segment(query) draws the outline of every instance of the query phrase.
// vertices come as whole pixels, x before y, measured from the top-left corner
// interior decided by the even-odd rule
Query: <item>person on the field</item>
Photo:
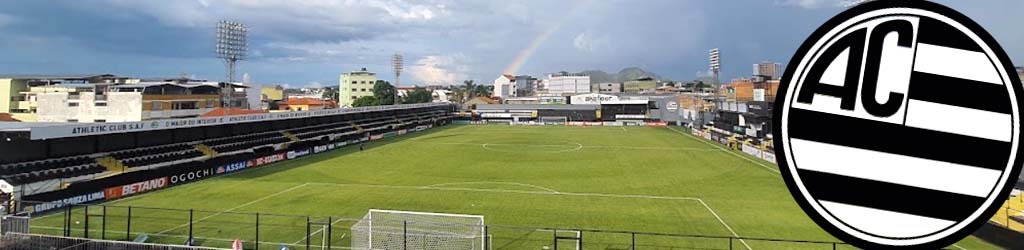
[[[363,142],[361,142],[359,146],[359,150],[362,151],[363,151],[365,143]]]

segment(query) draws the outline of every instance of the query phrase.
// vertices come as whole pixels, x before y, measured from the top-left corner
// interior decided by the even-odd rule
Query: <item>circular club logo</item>
[[[775,148],[781,155],[779,165],[790,191],[803,210],[819,225],[837,237],[862,248],[910,247],[935,249],[949,245],[971,233],[995,213],[1020,173],[1020,95],[1024,90],[1006,54],[989,34],[964,15],[941,5],[924,1],[873,1],[856,6],[834,17],[813,33],[791,60],[784,75],[775,111]]]

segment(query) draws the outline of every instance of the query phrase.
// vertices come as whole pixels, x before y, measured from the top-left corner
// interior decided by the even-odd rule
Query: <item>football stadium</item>
[[[236,247],[247,249],[828,249],[853,249],[822,230],[804,214],[789,193],[769,153],[743,147],[739,150],[712,133],[652,120],[594,121],[598,118],[631,118],[629,112],[650,113],[644,105],[610,104],[591,110],[531,110],[478,107],[473,113],[460,112],[457,105],[432,103],[104,124],[42,124],[2,129],[2,172],[4,249],[220,249]],[[971,236],[948,249],[993,249],[1000,248]],[[1013,203],[1008,201],[1003,223],[1008,229],[1020,224],[1007,216]],[[513,120],[502,114],[527,112]]]

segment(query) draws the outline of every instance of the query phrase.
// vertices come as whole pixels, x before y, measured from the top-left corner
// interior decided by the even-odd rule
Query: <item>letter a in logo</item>
[[[831,19],[809,37],[790,61],[782,80],[774,115],[774,144],[781,172],[795,200],[816,223],[835,236],[862,248],[872,249],[898,247],[937,249],[962,239],[992,217],[1009,193],[1021,170],[1021,83],[1006,53],[985,30],[964,15],[941,5],[924,1],[872,1],[854,7]]]

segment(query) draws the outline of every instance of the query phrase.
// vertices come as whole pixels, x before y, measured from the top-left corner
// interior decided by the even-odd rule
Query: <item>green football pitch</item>
[[[336,250],[350,247],[352,225],[370,209],[379,209],[484,215],[490,249],[554,249],[556,235],[570,238],[582,235],[583,248],[593,249],[659,249],[832,249],[832,245],[731,238],[763,238],[831,242],[838,241],[815,225],[793,201],[775,165],[689,135],[675,128],[623,127],[595,127],[466,125],[445,127],[369,143],[363,152],[353,146],[100,204],[71,210],[71,235],[121,240],[147,235],[148,242],[183,244],[190,231],[199,245],[228,248],[234,239],[242,239],[250,249],[258,236],[261,249],[304,249],[307,241],[318,250],[328,239]],[[33,232],[61,235],[66,216],[60,212],[36,217],[32,222]],[[972,236],[949,249],[995,249]],[[568,230],[557,233],[550,228],[650,232],[659,234],[638,234],[588,231],[578,234]],[[558,240],[558,249],[576,249],[577,240]],[[660,234],[713,236],[717,237],[681,237]]]

